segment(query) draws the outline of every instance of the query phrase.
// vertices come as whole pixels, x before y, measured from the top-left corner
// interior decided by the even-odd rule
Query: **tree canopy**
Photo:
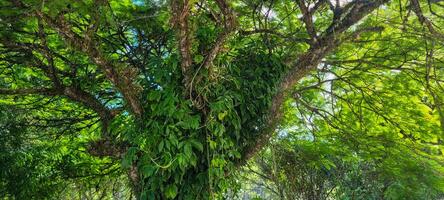
[[[0,199],[238,199],[242,198],[289,199],[435,199],[444,195],[444,1],[435,0],[169,0],[0,0]]]

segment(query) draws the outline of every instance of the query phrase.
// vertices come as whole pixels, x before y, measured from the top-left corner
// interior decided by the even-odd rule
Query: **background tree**
[[[79,190],[88,198],[107,198],[132,195],[141,199],[194,199],[223,198],[232,182],[234,173],[269,143],[271,136],[276,135],[278,143],[293,138],[281,152],[290,152],[297,146],[294,130],[305,131],[305,135],[297,140],[317,141],[302,147],[333,143],[350,148],[346,150],[355,159],[373,162],[368,166],[394,173],[385,180],[401,179],[403,171],[392,167],[400,155],[412,155],[405,161],[418,169],[419,163],[427,161],[423,167],[440,178],[442,174],[442,140],[444,136],[442,52],[443,34],[439,27],[443,24],[443,4],[439,1],[394,1],[385,0],[319,1],[227,1],[223,0],[207,1],[174,0],[170,1],[109,1],[105,0],[81,1],[8,0],[0,2],[0,76],[1,114],[8,117],[0,121],[5,148],[1,158],[6,160],[0,183],[5,186],[3,196],[21,198],[45,191],[44,197],[68,196]],[[298,152],[293,158],[281,153],[282,169],[287,178],[301,176],[291,168],[285,169],[285,161],[301,162]],[[417,179],[419,184],[434,185],[433,192],[443,189],[436,182]],[[17,167],[29,175],[19,179]],[[318,152],[315,147],[312,152],[324,156],[325,151]],[[326,195],[317,187],[315,195]],[[354,161],[348,166],[363,167]],[[346,156],[337,158],[340,164]],[[58,182],[60,187],[51,187]]]

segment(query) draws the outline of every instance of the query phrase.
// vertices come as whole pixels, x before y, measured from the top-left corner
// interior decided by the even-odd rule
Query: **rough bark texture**
[[[183,82],[186,88],[190,87],[192,75],[192,59],[191,50],[192,38],[190,34],[189,23],[190,8],[190,4],[188,0],[172,0],[172,13],[173,15],[172,22],[177,29],[177,36],[180,56],[181,58],[181,68],[183,76]]]

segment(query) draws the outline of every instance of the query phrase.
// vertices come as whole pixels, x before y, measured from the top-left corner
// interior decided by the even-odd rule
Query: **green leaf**
[[[186,143],[184,146],[184,152],[185,154],[188,158],[191,157],[192,153],[192,150],[191,143]]]
[[[165,191],[165,195],[168,199],[172,199],[176,197],[177,195],[178,189],[176,185],[175,184],[171,184],[173,185],[169,185],[166,189]]]
[[[161,152],[162,152],[163,148],[164,148],[164,144],[165,144],[163,140],[159,143],[158,147],[158,151]]]
[[[223,111],[225,112],[218,113],[218,118],[220,121],[224,121],[223,120],[227,114],[227,111]]]
[[[171,134],[170,133],[169,140],[171,143],[172,144],[177,147],[179,143],[179,141],[176,136],[177,135]]]
[[[189,141],[192,145],[192,146],[198,150],[198,151],[203,152],[203,144],[198,141],[199,140],[194,139],[190,139]]]
[[[149,177],[153,175],[156,170],[156,168],[155,167],[150,165],[146,165],[145,167],[144,165],[142,172],[145,177]]]
[[[209,144],[211,144],[209,146],[211,147],[209,148],[213,150],[216,149],[217,143],[214,141],[213,140],[209,140]]]
[[[194,61],[197,63],[199,63],[203,61],[204,60],[204,56],[200,55],[195,55],[194,57]]]
[[[125,155],[122,160],[121,164],[123,168],[129,168],[132,164],[135,159],[136,159],[136,154],[138,150],[138,148],[136,147],[130,147]]]

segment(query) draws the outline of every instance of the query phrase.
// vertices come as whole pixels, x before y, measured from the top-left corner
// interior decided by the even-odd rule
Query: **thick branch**
[[[422,24],[426,26],[430,33],[439,38],[443,40],[444,40],[444,34],[441,33],[437,31],[432,23],[429,19],[425,17],[420,6],[420,4],[418,0],[410,0],[411,6],[416,15],[421,23]]]
[[[223,45],[228,37],[233,31],[235,29],[236,25],[235,15],[233,11],[225,0],[216,0],[216,2],[223,15],[224,23],[224,30],[220,33],[219,34],[216,41],[214,45],[207,55],[204,61],[203,66],[206,68],[210,67],[220,50],[222,45]]]
[[[317,35],[313,21],[312,14],[309,10],[309,9],[305,3],[304,0],[298,0],[296,1],[301,11],[302,15],[302,20],[305,24],[306,30],[313,42],[316,42]]]
[[[190,35],[189,24],[188,20],[190,12],[190,4],[188,0],[172,0],[173,23],[178,30],[177,37],[179,44],[179,51],[181,58],[181,70],[184,77],[183,82],[187,88],[189,87],[191,80],[192,73],[191,68],[192,64],[191,45],[191,41],[192,39]]]
[[[317,43],[316,43],[305,53],[301,55],[293,65],[289,71],[284,77],[279,85],[279,89],[277,93],[273,98],[271,107],[267,119],[267,128],[264,129],[256,140],[244,150],[242,159],[240,164],[249,159],[265,146],[274,132],[283,114],[280,110],[285,99],[286,92],[294,86],[300,80],[316,68],[324,57],[343,42],[342,36],[345,31],[364,17],[383,4],[389,2],[389,0],[376,0],[374,1],[358,0],[350,4],[350,11],[339,21],[334,21],[328,29],[322,34]]]
[[[104,106],[103,106],[101,102],[92,95],[84,91],[79,88],[71,87],[67,87],[63,88],[37,88],[15,89],[8,89],[0,88],[0,95],[41,95],[50,96],[63,95],[74,101],[78,102],[89,108],[97,113],[101,119],[102,122],[104,123],[105,129],[109,122],[114,116],[113,112],[112,112]]]
[[[62,93],[72,100],[76,101],[81,103],[87,107],[95,111],[100,117],[103,124],[103,129],[106,130],[110,120],[114,117],[114,114],[108,109],[97,99],[92,95],[84,91],[79,88],[71,87],[65,87]]]
[[[376,8],[385,3],[389,2],[389,0],[357,0],[355,1],[344,6],[344,7],[341,11],[341,15],[343,14],[345,15],[339,17],[341,20],[331,24],[324,33],[324,35],[329,35],[337,33],[341,33],[343,32],[367,15]]]
[[[117,113],[112,110],[110,110],[103,106],[101,102],[92,95],[78,88],[71,87],[67,87],[63,89],[47,88],[40,88],[18,89],[6,89],[0,88],[0,95],[41,95],[50,96],[63,95],[74,101],[79,102],[96,112],[99,116],[102,123],[102,131],[104,135],[102,140],[91,142],[88,147],[88,151],[91,155],[101,157],[109,156],[118,159],[125,153],[128,146],[128,144],[124,143],[114,143],[109,140],[108,135],[107,129],[110,121],[111,121]]]
[[[38,16],[45,20],[48,25],[53,28],[72,46],[78,50],[86,53],[93,62],[95,64],[103,71],[105,75],[116,87],[120,91],[132,110],[139,118],[143,112],[142,107],[139,101],[138,96],[137,86],[133,84],[131,78],[134,76],[126,76],[118,73],[117,68],[114,64],[107,59],[105,57],[99,50],[98,48],[100,45],[95,41],[91,39],[85,39],[81,37],[71,30],[70,26],[65,20],[63,15],[60,15],[57,20],[53,19],[41,12],[37,12]]]

